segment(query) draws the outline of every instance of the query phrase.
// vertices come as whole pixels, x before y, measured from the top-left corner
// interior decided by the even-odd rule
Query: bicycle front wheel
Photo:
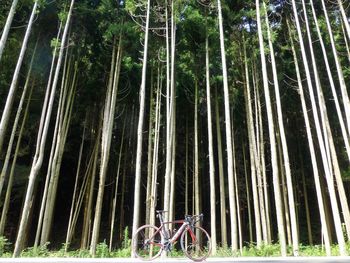
[[[145,260],[152,260],[158,257],[161,253],[163,249],[162,242],[161,244],[162,239],[162,235],[158,228],[152,225],[144,225],[137,230],[133,238],[132,245],[134,254],[140,259]]]
[[[192,226],[194,227],[189,227],[182,233],[181,240],[181,246],[183,251],[187,257],[194,261],[201,261],[205,259],[210,255],[211,249],[211,242],[209,234],[201,227],[197,226]]]

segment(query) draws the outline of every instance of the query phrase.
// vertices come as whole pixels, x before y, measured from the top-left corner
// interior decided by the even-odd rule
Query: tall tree
[[[140,102],[139,111],[139,115],[137,133],[137,145],[136,160],[135,179],[134,200],[133,217],[132,234],[134,235],[139,225],[140,215],[140,207],[141,177],[142,155],[143,131],[145,104],[146,82],[146,76],[148,53],[149,24],[150,18],[150,0],[147,0],[146,13],[145,35],[144,40],[143,62],[142,71],[142,76],[139,94],[139,104]],[[134,247],[137,245],[133,242],[132,247]]]
[[[236,206],[234,190],[233,162],[233,148],[231,128],[230,103],[230,98],[228,85],[228,81],[226,59],[226,55],[224,42],[225,36],[224,37],[223,22],[221,0],[217,0],[217,4],[219,24],[220,40],[221,61],[222,65],[223,85],[224,95],[225,117],[226,144],[227,150],[227,166],[229,189],[229,202],[230,208],[231,230],[231,246],[233,251],[236,252],[238,248],[238,240],[237,223]]]
[[[40,1],[36,0],[34,3],[32,10],[31,15],[29,19],[24,38],[22,44],[21,50],[18,58],[16,66],[11,83],[8,94],[5,106],[3,110],[1,119],[0,124],[0,154],[1,154],[4,141],[7,130],[8,123],[10,119],[12,107],[15,97],[15,93],[17,89],[17,85],[20,74],[20,72],[24,58],[26,52],[29,39],[34,21],[35,14],[36,14],[39,2]]]
[[[256,0],[256,8],[257,24],[259,40],[259,44],[261,63],[261,68],[263,76],[263,83],[265,99],[267,113],[268,123],[269,137],[271,156],[271,160],[273,179],[274,192],[278,232],[278,239],[280,243],[281,247],[281,252],[282,256],[286,256],[287,252],[286,244],[286,240],[284,226],[285,228],[283,217],[283,206],[281,196],[279,173],[279,170],[277,160],[277,154],[276,143],[275,128],[270,94],[269,87],[267,72],[267,67],[266,63],[264,42],[261,22],[260,11],[260,1]]]
[[[18,0],[13,0],[6,20],[5,27],[3,28],[1,37],[0,42],[0,62],[1,60],[1,59],[3,52],[8,36],[10,30],[14,15],[15,15],[17,3],[18,3]]]
[[[67,39],[68,31],[72,14],[74,4],[74,0],[71,0],[70,7],[64,29],[61,42],[61,48],[59,54],[58,60],[52,85],[50,91],[50,98],[48,102],[47,109],[46,111],[42,111],[41,121],[42,125],[42,130],[38,135],[37,142],[37,146],[33,161],[32,167],[30,172],[29,179],[20,221],[19,228],[15,245],[13,256],[18,258],[23,248],[23,242],[27,227],[29,213],[30,213],[35,181],[43,162],[44,152],[52,110],[53,106],[53,102],[57,85],[61,65],[64,51],[64,47],[66,43]]]

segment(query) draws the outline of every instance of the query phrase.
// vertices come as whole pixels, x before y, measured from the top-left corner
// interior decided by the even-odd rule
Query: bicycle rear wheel
[[[152,225],[144,225],[137,230],[133,238],[132,245],[134,254],[140,259],[145,260],[152,260],[158,257],[161,253],[163,249],[162,240],[162,235],[158,228]]]
[[[211,249],[211,242],[209,234],[201,227],[197,226],[192,226],[194,227],[189,227],[182,233],[181,240],[181,246],[183,251],[187,257],[194,261],[201,261],[205,259],[210,255]]]

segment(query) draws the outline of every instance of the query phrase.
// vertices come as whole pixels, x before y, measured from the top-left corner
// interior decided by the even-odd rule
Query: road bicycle
[[[133,247],[133,252],[139,259],[146,260],[152,260],[160,256],[163,251],[170,252],[177,241],[180,238],[181,249],[188,258],[194,261],[203,261],[210,255],[211,249],[211,242],[209,234],[201,227],[199,226],[199,222],[203,220],[203,214],[197,215],[186,215],[185,219],[166,222],[163,219],[163,214],[168,211],[157,210],[157,216],[161,222],[159,227],[152,225],[146,225],[139,227],[133,237],[132,245]],[[171,231],[166,226],[171,224],[181,224],[179,229]]]

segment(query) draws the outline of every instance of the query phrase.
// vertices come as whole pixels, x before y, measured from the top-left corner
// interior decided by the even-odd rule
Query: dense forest
[[[350,234],[350,103],[347,86],[350,80],[350,2],[346,0],[236,0],[0,0],[0,169],[0,236],[5,236],[13,245],[14,256],[19,256],[23,249],[47,244],[54,249],[66,243],[66,249],[89,249],[93,256],[99,242],[105,241],[111,250],[120,247],[125,229],[132,235],[141,224],[158,224],[155,214],[156,209],[166,209],[166,220],[182,218],[187,214],[204,214],[203,226],[211,235],[214,255],[218,247],[227,247],[237,254],[247,245],[261,246],[279,243],[281,256],[287,255],[288,248],[296,256],[301,245],[323,244],[327,256],[331,254],[331,246],[336,243],[339,255],[346,255]]]

